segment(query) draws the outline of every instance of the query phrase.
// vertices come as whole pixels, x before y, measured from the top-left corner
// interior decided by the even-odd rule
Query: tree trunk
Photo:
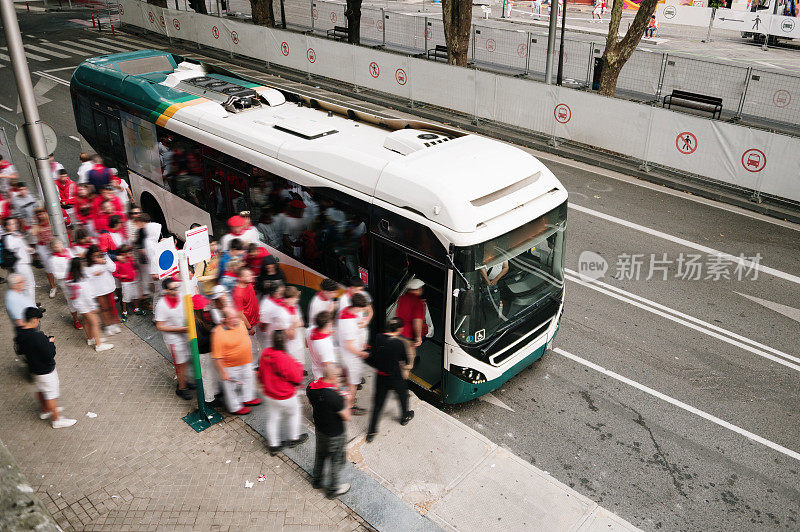
[[[362,0],[347,0],[346,9],[344,13],[348,24],[348,42],[354,44],[360,44],[360,30],[361,10]]]
[[[205,15],[208,14],[207,8],[204,0],[190,0],[189,3],[190,8],[194,10],[196,13]]]
[[[643,35],[651,16],[655,11],[658,0],[641,0],[638,10],[631,25],[622,39],[617,39],[622,16],[623,0],[614,0],[611,12],[609,30],[607,37],[606,46],[602,58],[602,69],[599,89],[599,93],[608,96],[614,96],[619,75],[623,67],[637,47]]]
[[[275,27],[275,20],[272,0],[250,0],[253,24],[271,27]]]
[[[163,8],[167,8],[167,0],[147,0],[147,3],[155,6]]]
[[[454,65],[463,66],[467,65],[472,15],[472,0],[442,0],[442,10],[444,26],[445,39],[448,50],[448,63]]]

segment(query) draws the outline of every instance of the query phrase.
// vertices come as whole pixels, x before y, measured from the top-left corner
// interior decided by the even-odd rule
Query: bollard
[[[27,1],[26,4],[27,12],[31,12],[30,11],[29,3]]]
[[[96,26],[95,21],[95,13],[91,11],[92,23],[93,28],[97,27]]]
[[[112,37],[115,37],[115,30],[114,26],[113,21],[110,20],[110,24],[111,28]]]

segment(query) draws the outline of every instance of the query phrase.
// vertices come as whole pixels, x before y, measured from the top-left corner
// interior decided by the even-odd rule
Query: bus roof
[[[548,169],[532,155],[505,143],[424,122],[401,122],[377,118],[371,122],[327,111],[315,100],[313,106],[301,105],[296,95],[261,85],[214,66],[187,60],[177,55],[154,50],[109,55],[87,60],[75,70],[72,80],[73,89],[101,94],[107,99],[138,108],[150,121],[190,137],[185,126],[230,141],[375,198],[422,215],[429,220],[458,233],[470,233],[520,207],[540,200],[549,207],[553,198],[542,199],[557,190],[566,199],[564,188]]]

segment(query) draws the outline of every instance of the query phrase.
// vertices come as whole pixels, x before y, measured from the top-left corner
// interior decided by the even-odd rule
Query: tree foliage
[[[637,47],[643,35],[649,21],[655,11],[658,0],[641,0],[638,10],[628,30],[622,39],[617,38],[622,17],[623,0],[614,0],[611,12],[609,29],[604,52],[602,56],[602,70],[599,89],[599,93],[608,96],[614,96],[618,79],[621,70]]]
[[[445,39],[448,50],[448,63],[454,65],[463,66],[467,66],[468,53],[472,20],[472,0],[442,0],[442,10],[444,27]]]

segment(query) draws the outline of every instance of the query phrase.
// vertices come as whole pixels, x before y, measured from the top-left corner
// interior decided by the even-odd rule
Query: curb
[[[0,440],[0,530],[12,532],[34,530],[48,532],[61,530],[29,484],[19,470],[12,456],[4,444]]]

